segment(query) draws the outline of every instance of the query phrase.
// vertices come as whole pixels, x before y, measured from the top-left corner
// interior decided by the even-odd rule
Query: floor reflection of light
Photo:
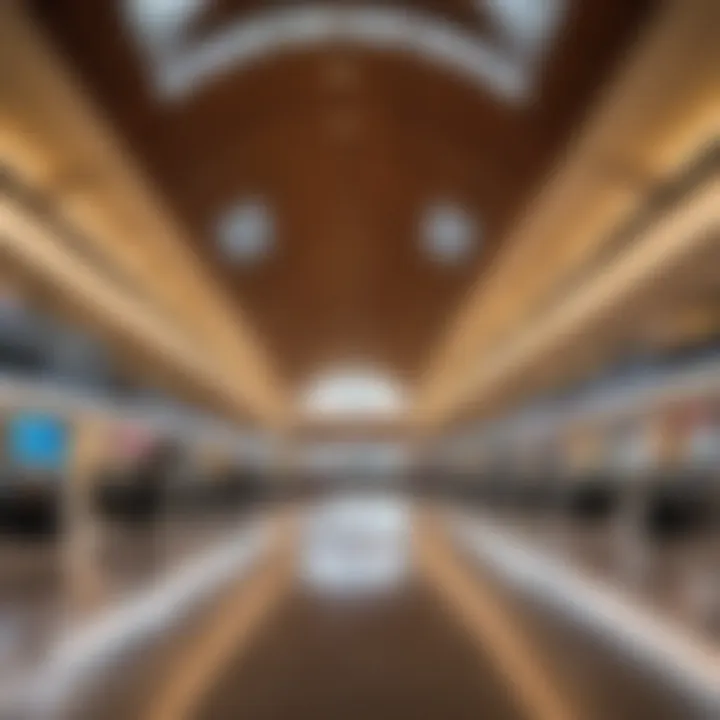
[[[407,572],[409,549],[409,518],[407,508],[403,501],[388,495],[349,495],[325,501],[312,508],[308,517],[301,550],[301,571],[303,583],[314,591],[337,596],[359,596],[387,591],[400,586]]]

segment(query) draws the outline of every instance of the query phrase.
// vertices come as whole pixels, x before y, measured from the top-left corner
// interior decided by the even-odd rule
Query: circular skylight
[[[265,203],[256,199],[250,199],[242,202],[234,206],[221,217],[217,229],[219,246],[224,258],[234,263],[246,264],[256,262],[266,256],[270,250],[273,242],[273,220],[269,210]]]
[[[480,230],[476,221],[462,208],[454,203],[436,203],[429,207],[422,218],[421,231],[421,239],[424,250],[433,259],[444,264],[452,265],[460,263],[468,257],[475,248],[479,240],[479,234]]]
[[[319,376],[306,388],[301,399],[301,408],[310,415],[329,416],[384,416],[396,414],[403,409],[405,403],[404,392],[392,379],[372,370],[358,369],[343,369]]]

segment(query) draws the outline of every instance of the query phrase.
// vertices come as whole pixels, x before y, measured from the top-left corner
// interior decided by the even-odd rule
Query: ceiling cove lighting
[[[274,222],[270,210],[263,201],[256,199],[247,199],[233,206],[220,217],[217,228],[217,238],[221,254],[224,259],[234,264],[254,264],[265,258],[272,248],[274,240]]]
[[[428,207],[422,217],[420,231],[421,245],[424,251],[432,260],[445,265],[456,265],[466,260],[477,248],[480,238],[480,228],[477,221],[460,206],[449,202],[439,202]]]
[[[176,23],[177,17],[153,24],[137,9],[143,5],[137,0],[126,0],[125,9],[129,28],[148,61],[157,91],[167,99],[176,99],[190,94],[207,80],[222,72],[241,69],[257,61],[282,53],[327,45],[350,44],[374,50],[394,50],[413,55],[432,64],[449,68],[465,76],[472,82],[511,102],[523,102],[529,100],[534,84],[535,62],[525,62],[524,56],[494,46],[477,34],[440,18],[408,8],[322,4],[264,10],[231,25],[200,41],[190,42],[183,38],[185,25]],[[185,0],[175,0],[189,22],[192,8],[184,8]]]
[[[143,43],[150,50],[156,55],[168,52],[182,37],[186,30],[203,9],[205,4],[204,0],[125,0],[125,13],[132,31]]]
[[[475,0],[478,10],[489,14],[492,22],[514,50],[531,62],[545,53],[555,36],[567,12],[567,0]]]

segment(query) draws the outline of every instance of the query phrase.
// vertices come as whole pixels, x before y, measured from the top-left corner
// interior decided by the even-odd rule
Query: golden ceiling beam
[[[639,210],[657,185],[677,172],[684,162],[717,135],[720,124],[720,96],[717,91],[717,69],[720,65],[720,49],[716,30],[720,25],[720,5],[714,0],[668,0],[631,53],[618,79],[607,88],[594,115],[556,168],[509,238],[489,273],[480,278],[451,324],[421,381],[414,413],[421,423],[431,425],[449,420],[466,401],[483,402],[479,387],[474,381],[488,358],[496,355],[506,343],[535,321],[538,310],[608,243],[617,227]]]
[[[59,293],[64,293],[65,299],[83,307],[84,311],[100,324],[113,326],[127,339],[150,348],[169,365],[177,367],[196,382],[239,407],[246,406],[247,398],[236,377],[225,376],[203,349],[194,344],[135,297],[121,290],[101,277],[87,264],[56,242],[54,237],[38,220],[8,199],[0,196],[0,256],[29,271]]]
[[[607,327],[612,326],[660,293],[676,270],[702,261],[704,254],[716,250],[720,241],[720,172],[709,178],[692,192],[686,201],[663,217],[661,222],[640,235],[629,249],[585,284],[565,302],[541,318],[493,354],[471,376],[466,376],[449,400],[457,407],[502,395],[528,373],[542,367],[563,369],[571,364],[577,349],[581,350]]]
[[[262,422],[275,426],[282,425],[286,407],[284,390],[260,342],[240,310],[231,303],[192,253],[188,240],[161,203],[153,188],[97,113],[61,59],[15,1],[0,4],[0,155],[4,164],[30,186],[45,194],[106,264],[137,290],[137,297],[145,303],[145,312],[165,317],[171,326],[168,331],[182,336],[224,376],[231,379],[232,398]],[[123,322],[110,307],[105,319]],[[144,338],[150,343],[154,332]]]

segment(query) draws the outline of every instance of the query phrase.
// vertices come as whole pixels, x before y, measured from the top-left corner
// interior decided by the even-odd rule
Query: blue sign
[[[27,469],[59,471],[64,469],[68,461],[69,449],[69,433],[66,424],[54,416],[37,413],[23,413],[11,418],[7,424],[6,439],[6,449],[8,460],[13,466]]]

